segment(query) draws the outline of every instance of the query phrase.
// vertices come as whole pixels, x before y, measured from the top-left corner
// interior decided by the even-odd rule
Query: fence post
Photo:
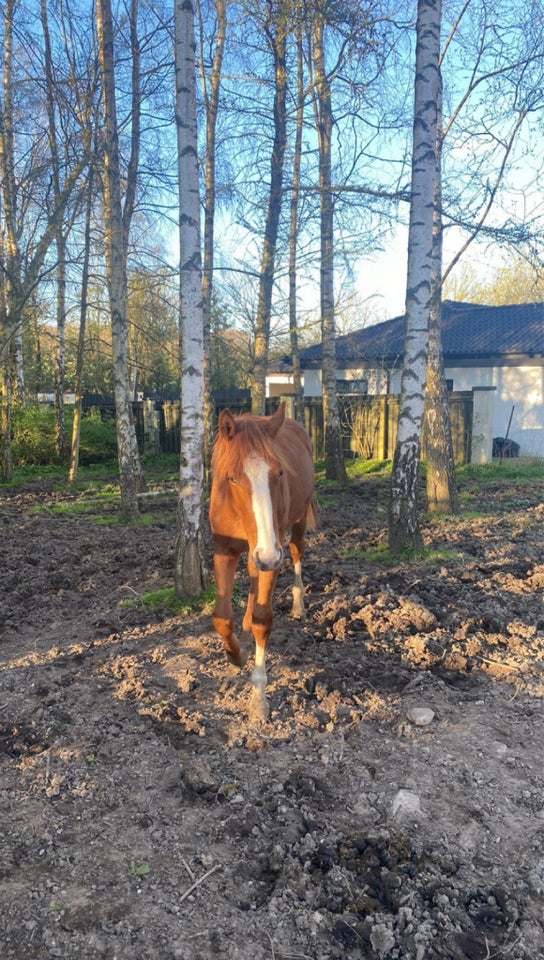
[[[280,396],[280,403],[283,402],[285,403],[286,416],[294,420],[295,414],[294,403],[295,399],[294,395],[287,394]]]
[[[489,463],[492,459],[493,431],[493,414],[495,387],[476,387],[472,388],[473,398],[473,413],[471,457],[471,463]]]
[[[143,405],[144,443],[144,453],[160,454],[160,428],[159,413],[153,400],[144,398]]]

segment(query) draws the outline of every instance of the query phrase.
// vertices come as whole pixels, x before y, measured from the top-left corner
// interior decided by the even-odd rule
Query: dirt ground
[[[149,500],[154,520],[138,527],[100,524],[92,513],[76,518],[55,510],[73,495],[37,484],[0,490],[0,957],[4,960],[213,960],[332,960],[336,958],[403,960],[537,960],[544,957],[544,772],[542,763],[544,670],[544,483],[525,487],[499,482],[463,493],[464,515],[425,525],[426,559],[393,565],[360,557],[360,548],[384,543],[388,488],[380,477],[367,477],[321,495],[319,530],[310,537],[305,566],[307,622],[289,620],[291,570],[281,571],[268,664],[271,721],[255,728],[247,720],[251,658],[242,672],[228,664],[211,626],[209,609],[176,617],[141,604],[142,595],[172,582],[175,497],[167,492]],[[241,603],[246,576],[241,570],[238,580]]]

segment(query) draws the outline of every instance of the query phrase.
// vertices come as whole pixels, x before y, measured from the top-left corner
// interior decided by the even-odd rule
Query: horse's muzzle
[[[277,569],[281,564],[283,560],[283,551],[281,547],[275,553],[275,554],[271,556],[262,555],[257,548],[253,554],[253,559],[258,570],[263,571],[272,571]]]

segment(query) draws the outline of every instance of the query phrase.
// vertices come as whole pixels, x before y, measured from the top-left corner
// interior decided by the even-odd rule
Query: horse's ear
[[[218,431],[224,438],[230,441],[234,438],[236,430],[235,418],[229,410],[223,409],[220,414],[218,424]]]
[[[285,401],[283,401],[276,412],[270,417],[268,424],[268,430],[272,438],[274,438],[284,422],[286,407]]]

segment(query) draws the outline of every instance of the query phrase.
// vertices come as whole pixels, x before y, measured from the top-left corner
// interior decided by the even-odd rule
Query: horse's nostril
[[[272,557],[262,557],[258,550],[255,550],[253,557],[255,563],[258,569],[262,571],[269,571],[277,569],[280,565],[283,559],[283,551],[281,547]]]

